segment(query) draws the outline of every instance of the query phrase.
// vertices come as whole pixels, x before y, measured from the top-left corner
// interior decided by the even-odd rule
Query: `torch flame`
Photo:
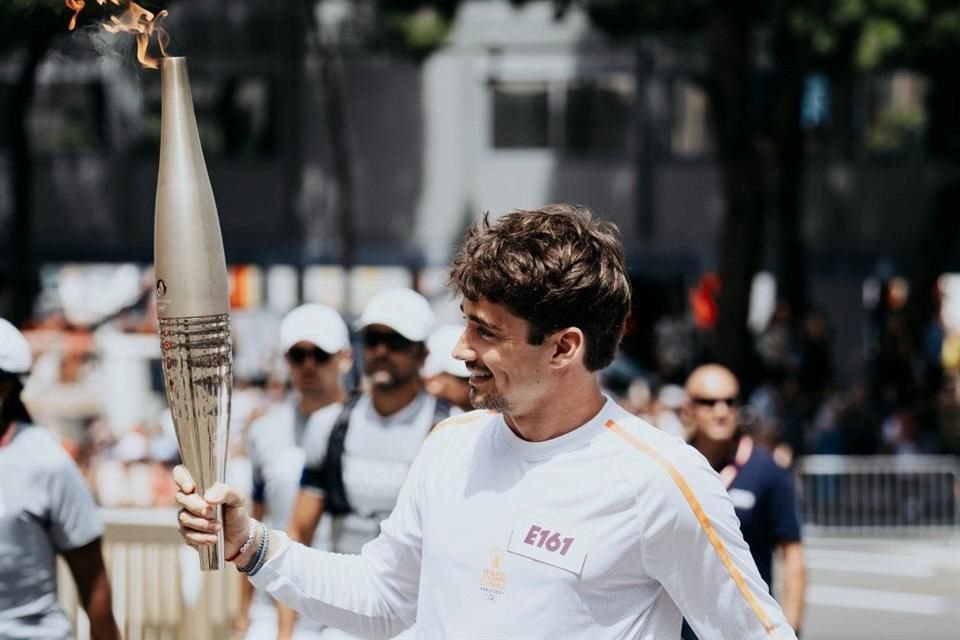
[[[126,11],[119,16],[110,16],[110,22],[102,25],[105,30],[111,33],[129,33],[135,35],[137,40],[137,59],[145,67],[155,69],[159,67],[158,59],[150,55],[148,51],[151,36],[155,33],[162,57],[167,57],[167,46],[169,42],[169,33],[160,25],[164,18],[168,15],[168,11],[162,10],[155,14],[130,0]],[[68,26],[68,30],[74,30],[78,16],[85,6],[85,0],[65,0],[66,7],[74,12]],[[120,0],[109,0],[114,5],[120,6]],[[104,5],[108,0],[97,0],[99,5]]]
[[[112,33],[122,32],[135,34],[137,41],[137,58],[143,66],[155,69],[159,67],[158,60],[148,54],[148,47],[151,35],[156,32],[157,36],[157,41],[163,57],[167,56],[166,47],[169,41],[169,37],[166,31],[160,26],[160,22],[168,15],[167,11],[163,10],[155,14],[141,7],[134,2],[130,2],[127,11],[119,17],[115,16],[110,17],[111,23],[102,25],[104,29]]]
[[[69,31],[75,30],[77,18],[85,6],[85,0],[65,0],[66,7],[74,12],[69,22],[68,29]]]

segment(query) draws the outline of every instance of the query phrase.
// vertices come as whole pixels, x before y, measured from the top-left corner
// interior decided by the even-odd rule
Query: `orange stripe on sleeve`
[[[742,574],[731,558],[699,501],[686,481],[673,464],[657,451],[628,432],[613,419],[606,421],[605,426],[635,448],[653,458],[671,477],[683,495],[715,550],[748,604],[769,636],[775,640],[781,637],[747,585]]]
[[[496,411],[489,410],[485,411],[474,411],[464,414],[448,418],[440,422],[430,431],[430,435],[448,427],[474,422],[488,416],[496,413]]]

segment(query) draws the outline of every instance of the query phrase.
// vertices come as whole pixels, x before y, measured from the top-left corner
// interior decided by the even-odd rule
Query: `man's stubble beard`
[[[485,394],[478,392],[471,386],[469,396],[471,405],[476,409],[492,410],[501,413],[507,413],[509,409],[508,403],[501,393],[495,392]]]

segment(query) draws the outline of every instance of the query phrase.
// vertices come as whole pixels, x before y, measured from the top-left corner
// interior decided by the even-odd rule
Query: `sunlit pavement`
[[[919,540],[876,540],[829,538],[806,539],[808,575],[807,606],[802,640],[946,640],[960,637],[960,537]]]

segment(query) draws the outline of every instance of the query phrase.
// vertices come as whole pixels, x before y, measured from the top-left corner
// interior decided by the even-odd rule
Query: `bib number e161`
[[[591,533],[581,528],[530,512],[521,511],[512,530],[508,551],[512,553],[533,559],[580,575],[592,537]]]

